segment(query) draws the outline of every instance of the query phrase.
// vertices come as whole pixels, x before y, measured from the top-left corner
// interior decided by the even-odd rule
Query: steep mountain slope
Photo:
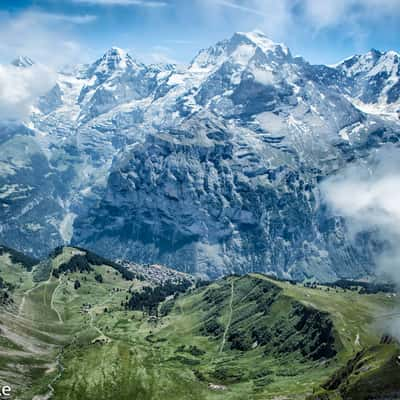
[[[392,53],[382,54],[372,62],[366,62],[361,56],[334,67],[311,65],[301,58],[293,57],[287,47],[272,42],[260,33],[239,33],[199,53],[187,69],[170,66],[147,66],[135,60],[121,49],[113,48],[92,65],[74,68],[60,73],[57,84],[50,93],[39,100],[28,127],[2,127],[1,152],[0,237],[5,243],[35,255],[44,255],[57,245],[70,242],[90,248],[104,255],[151,263],[160,263],[202,276],[215,277],[232,272],[261,271],[298,279],[313,276],[323,281],[334,280],[339,277],[361,277],[374,272],[372,246],[367,237],[361,237],[356,244],[350,243],[344,221],[330,215],[319,195],[318,184],[322,179],[387,142],[398,143],[399,125],[388,99],[389,88],[395,87],[396,56]],[[379,96],[363,96],[371,76],[380,81]],[[360,102],[378,107],[373,114],[366,113]],[[379,79],[379,71],[387,69],[391,61],[392,68]],[[20,152],[21,143],[30,148],[26,154]]]
[[[343,367],[336,372],[322,387],[317,393],[309,397],[309,400],[316,399],[359,399],[366,398],[377,399],[381,398],[393,400],[397,399],[400,394],[398,382],[399,357],[398,352],[398,346],[395,344],[391,345],[387,343],[374,346],[368,349],[364,349],[360,351]]]
[[[374,321],[377,316],[390,318],[396,305],[396,298],[385,293],[362,295],[355,291],[328,288],[323,286],[307,287],[292,283],[275,281],[263,275],[232,276],[210,284],[203,284],[185,290],[184,286],[160,285],[137,279],[115,264],[80,248],[60,248],[30,271],[11,256],[7,248],[0,257],[0,277],[11,284],[11,288],[0,288],[1,292],[7,291],[11,300],[0,304],[1,321],[0,342],[0,384],[11,384],[15,398],[37,400],[46,398],[78,400],[135,399],[193,400],[224,399],[303,399],[324,392],[327,397],[343,384],[346,374],[353,374],[351,381],[366,379],[373,372],[377,385],[387,383],[388,374],[380,375],[375,373],[381,366],[393,376],[399,373],[399,364],[386,362],[400,351],[396,343],[379,344],[383,331]],[[158,297],[170,287],[176,291],[174,296]],[[363,394],[352,398],[361,400],[371,398]],[[379,395],[384,396],[389,393],[386,386]],[[389,390],[399,390],[398,381]],[[176,273],[176,279],[184,282],[181,274]]]

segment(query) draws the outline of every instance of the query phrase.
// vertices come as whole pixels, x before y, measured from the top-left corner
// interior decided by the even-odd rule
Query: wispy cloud
[[[239,3],[230,1],[220,0],[216,0],[216,4],[218,4],[225,7],[252,14],[264,17],[267,17],[268,15],[267,13],[263,12],[262,8],[258,8],[257,3],[255,6],[251,6],[251,2],[247,2]],[[248,6],[245,4],[249,4]]]
[[[278,1],[266,0],[207,0],[203,3],[208,4],[212,3],[227,8],[235,9],[239,11],[264,17],[274,17],[277,10],[284,9],[292,16],[298,16],[302,14],[313,24],[323,27],[331,25],[341,24],[344,18],[371,18],[382,17],[394,14],[400,14],[400,4],[399,0],[326,0],[322,1],[318,0],[282,0]]]
[[[149,0],[151,1],[141,0],[71,0],[75,3],[79,3],[91,5],[110,6],[137,6],[151,8],[159,8],[163,7],[168,6],[168,3],[163,1],[155,1]]]
[[[348,228],[354,238],[359,232],[374,231],[374,239],[380,239],[388,244],[377,255],[377,261],[380,271],[389,276],[400,285],[400,250],[398,246],[400,234],[400,153],[397,147],[389,145],[378,150],[366,160],[354,164],[341,171],[338,175],[326,179],[321,185],[322,195],[330,206],[334,214],[344,217],[348,222]]]
[[[61,22],[75,24],[85,24],[95,22],[98,16],[94,15],[84,14],[85,15],[67,14],[51,13],[39,11],[33,11],[29,14],[34,18],[45,20],[47,22],[55,22],[53,23]]]
[[[220,0],[218,0],[215,2],[222,6],[229,8],[233,8],[233,9],[256,15],[262,16],[263,17],[267,17],[267,14],[266,14],[261,10],[256,7],[251,7],[230,1]]]

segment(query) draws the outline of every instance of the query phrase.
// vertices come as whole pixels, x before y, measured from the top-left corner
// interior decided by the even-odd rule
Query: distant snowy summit
[[[400,112],[400,83],[399,54],[393,51],[382,53],[374,49],[365,54],[353,56],[333,66],[313,66],[300,57],[293,57],[286,45],[274,43],[261,32],[256,31],[245,33],[235,33],[230,39],[224,40],[209,48],[200,51],[187,68],[178,68],[170,64],[146,65],[140,62],[118,47],[113,47],[92,65],[80,67],[77,76],[81,87],[78,100],[81,105],[80,121],[85,124],[91,119],[107,112],[117,106],[141,99],[152,99],[156,96],[163,97],[172,86],[180,85],[184,89],[191,87],[194,91],[201,85],[216,79],[218,75],[224,77],[220,81],[228,79],[233,83],[240,84],[249,78],[262,85],[281,85],[285,80],[295,89],[298,77],[322,83],[345,95],[356,107],[368,113],[391,115],[396,118]],[[20,57],[12,64],[23,67],[31,66],[34,62],[26,57]],[[209,97],[214,91],[208,88],[199,96],[205,95]],[[186,90],[176,89],[176,95]]]
[[[24,68],[29,67],[34,65],[34,61],[29,58],[30,57],[23,56],[19,56],[19,57],[14,60],[13,60],[11,64],[17,67],[21,67]]]
[[[393,51],[383,52],[374,49],[363,55],[357,55],[347,59],[335,67],[349,78],[351,83],[348,86],[349,93],[359,106],[365,105],[364,109],[368,112],[379,113],[392,113],[396,112],[400,114],[400,65],[399,61],[400,57],[398,53]]]

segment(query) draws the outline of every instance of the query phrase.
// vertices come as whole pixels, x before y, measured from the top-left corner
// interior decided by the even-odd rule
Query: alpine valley
[[[323,282],[370,276],[375,272],[375,257],[382,245],[369,231],[351,237],[346,221],[327,207],[320,193],[319,183],[351,164],[365,160],[385,143],[397,146],[400,134],[400,82],[399,55],[391,51],[382,53],[376,50],[352,57],[334,66],[312,65],[302,58],[293,56],[284,45],[274,43],[258,32],[236,34],[199,53],[188,67],[169,65],[144,65],[119,48],[113,48],[92,64],[66,68],[58,73],[57,82],[48,94],[38,99],[27,123],[3,120],[0,127],[0,242],[34,257],[44,258],[59,245],[74,245],[89,249],[110,259],[122,259],[138,263],[159,264],[206,279],[232,274],[260,272],[281,278],[301,280],[311,277]],[[33,68],[36,63],[25,56],[13,61],[12,68]],[[254,277],[237,281],[252,286]]]
[[[9,248],[0,246],[0,385],[11,387],[11,399],[20,400],[347,400],[397,400],[400,396],[400,350],[398,342],[386,332],[385,324],[398,320],[398,293],[389,285],[342,280],[330,285],[304,284],[273,279],[262,274],[231,275],[213,282],[194,281],[191,276],[157,265],[144,265],[110,261],[82,248],[60,246],[40,262]]]

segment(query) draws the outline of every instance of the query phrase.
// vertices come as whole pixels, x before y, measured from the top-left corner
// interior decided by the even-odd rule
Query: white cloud
[[[322,183],[321,188],[323,195],[335,214],[342,216],[347,220],[349,228],[353,234],[365,231],[371,231],[376,232],[377,237],[386,243],[387,247],[383,253],[377,255],[377,262],[381,272],[391,277],[400,287],[400,249],[398,245],[400,238],[400,149],[393,146],[380,148],[372,158],[349,167],[336,176],[330,178]]]
[[[0,53],[1,57],[0,72],[0,120],[25,120],[28,116],[37,99],[49,91],[55,84],[57,75],[56,71],[61,66],[85,61],[90,57],[87,50],[83,51],[79,43],[71,37],[68,31],[68,24],[86,24],[92,22],[97,17],[90,15],[55,14],[33,10],[16,15],[7,13],[0,13]],[[17,68],[9,63],[19,56],[26,56],[32,59],[35,63],[31,68]]]
[[[161,1],[136,0],[135,0],[71,0],[76,3],[81,3],[93,5],[110,6],[138,6],[150,8],[157,8],[164,7],[168,5],[168,3]]]
[[[0,120],[23,120],[28,117],[32,107],[39,96],[43,95],[49,91],[54,85],[56,80],[56,74],[50,69],[44,66],[36,65],[26,68],[22,68],[11,65],[0,65]]]
[[[27,11],[17,15],[6,13],[0,13],[0,62],[6,63],[19,56],[27,56],[35,61],[52,67],[57,68],[65,64],[73,64],[90,60],[91,56],[87,50],[83,50],[78,40],[74,39],[67,27],[72,24],[84,24],[92,22],[96,17],[91,15],[71,15],[57,14],[35,11]]]
[[[384,245],[381,250],[376,256],[378,271],[385,279],[389,279],[400,287],[400,249],[399,245],[400,239],[400,148],[393,146],[387,146],[378,150],[374,156],[364,161],[349,167],[336,176],[328,179],[321,186],[323,195],[335,214],[342,216],[347,220],[347,225],[353,234],[366,231],[373,232],[376,240],[380,240]],[[381,321],[382,327],[386,332],[400,339],[400,318],[391,320]]]

